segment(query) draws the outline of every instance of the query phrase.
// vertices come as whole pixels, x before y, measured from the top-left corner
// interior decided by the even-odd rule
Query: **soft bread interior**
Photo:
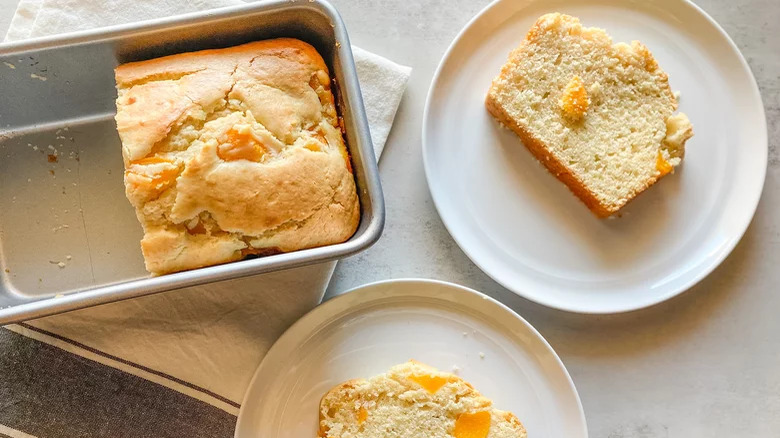
[[[638,42],[614,44],[605,31],[595,28],[583,28],[577,18],[555,13],[543,16],[536,23],[521,46],[513,52],[492,85],[487,100],[487,107],[498,119],[519,134],[526,144],[545,165],[562,180],[596,212],[603,216],[613,213],[680,163],[683,157],[685,141],[693,135],[692,126],[684,114],[674,114],[678,104],[669,86],[667,77],[646,47]]]
[[[490,400],[482,396],[469,384],[459,377],[416,362],[411,361],[394,367],[387,373],[367,379],[352,380],[335,387],[323,397],[320,407],[320,436],[330,438],[407,438],[411,437],[444,438],[526,438],[526,431],[518,419],[511,413],[494,409]]]

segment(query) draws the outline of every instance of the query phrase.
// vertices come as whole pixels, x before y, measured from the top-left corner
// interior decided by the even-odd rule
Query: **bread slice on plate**
[[[613,44],[609,35],[603,29],[583,27],[577,18],[558,13],[541,16],[532,27],[519,47],[510,54],[508,60],[492,83],[486,101],[487,110],[501,123],[516,133],[533,154],[599,217],[611,216],[661,178],[674,171],[683,158],[685,142],[694,134],[686,114],[676,114],[677,100],[669,85],[667,76],[646,47],[639,42]]]
[[[322,399],[320,405],[319,437],[328,438],[410,438],[414,437],[439,438],[525,438],[527,434],[522,424],[512,413],[494,409],[491,400],[484,397],[467,382],[453,374],[443,372],[415,361],[410,361],[393,367],[386,373],[367,379],[356,379],[345,382],[331,389]]]

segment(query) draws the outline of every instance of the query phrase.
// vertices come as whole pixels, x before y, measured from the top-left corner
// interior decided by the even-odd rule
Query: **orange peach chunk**
[[[587,92],[579,76],[574,76],[567,86],[565,88],[560,99],[560,106],[565,115],[575,120],[582,118],[585,114],[590,103],[587,94]]]
[[[232,129],[227,132],[226,141],[218,146],[217,153],[220,158],[227,161],[245,160],[255,162],[261,162],[267,150],[265,146],[258,140],[247,127],[242,129]]]
[[[660,150],[657,156],[656,165],[656,169],[660,172],[659,176],[663,176],[669,173],[673,170],[673,167],[664,157]]]
[[[136,181],[148,181],[148,185],[145,189],[158,193],[160,193],[169,187],[179,175],[180,169],[173,161],[155,156],[143,158],[132,162],[126,171],[139,177]],[[152,168],[148,166],[163,165]]]
[[[419,384],[424,388],[431,394],[435,393],[445,384],[450,380],[445,377],[424,374],[422,375],[413,375],[408,378],[413,381]]]
[[[487,437],[490,428],[491,418],[489,411],[479,411],[481,412],[469,413],[464,413],[458,416],[456,420],[453,435],[456,438],[483,438]]]

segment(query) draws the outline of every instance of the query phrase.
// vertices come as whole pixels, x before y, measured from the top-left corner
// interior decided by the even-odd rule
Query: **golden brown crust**
[[[198,72],[210,68],[257,55],[272,56],[294,60],[301,64],[310,64],[314,70],[321,70],[328,71],[327,65],[314,47],[300,40],[289,38],[278,38],[253,42],[222,49],[209,49],[166,56],[149,60],[126,63],[116,67],[115,76],[118,86],[125,87],[134,83],[151,79],[157,79]],[[278,72],[283,75],[287,72]]]
[[[642,188],[635,193],[634,197],[616,208],[607,204],[601,203],[598,199],[576,175],[563,163],[558,160],[541,142],[536,139],[514,120],[506,115],[501,106],[496,104],[489,93],[486,100],[486,107],[490,114],[500,122],[515,133],[538,161],[542,163],[548,171],[562,182],[597,216],[601,218],[609,217],[625,206],[637,196],[667,174],[662,174],[649,180]]]
[[[492,99],[492,95],[488,94],[486,101],[486,107],[490,114],[505,126],[513,131],[534,156],[542,163],[549,172],[561,181],[599,217],[606,217],[614,213],[606,206],[601,204],[595,195],[575,176],[571,170],[557,159],[541,142],[536,139],[515,121],[505,113],[501,106]]]
[[[327,66],[313,47],[296,39],[274,39],[227,48],[188,53],[121,65],[115,70],[118,91],[116,124],[123,144],[126,192],[145,230],[142,248],[149,272],[166,273],[237,260],[248,254],[285,252],[346,241],[355,231],[359,221],[359,206],[348,154],[339,125]]]

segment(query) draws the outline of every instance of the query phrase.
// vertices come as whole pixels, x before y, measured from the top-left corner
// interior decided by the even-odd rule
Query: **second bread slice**
[[[484,397],[467,382],[455,375],[443,372],[415,361],[410,361],[390,368],[389,372],[367,379],[357,379],[348,381],[331,389],[323,398],[320,404],[320,423],[319,436],[325,438],[410,438],[414,437],[437,438],[526,438],[526,431],[521,423],[512,413],[494,409],[490,400]]]

